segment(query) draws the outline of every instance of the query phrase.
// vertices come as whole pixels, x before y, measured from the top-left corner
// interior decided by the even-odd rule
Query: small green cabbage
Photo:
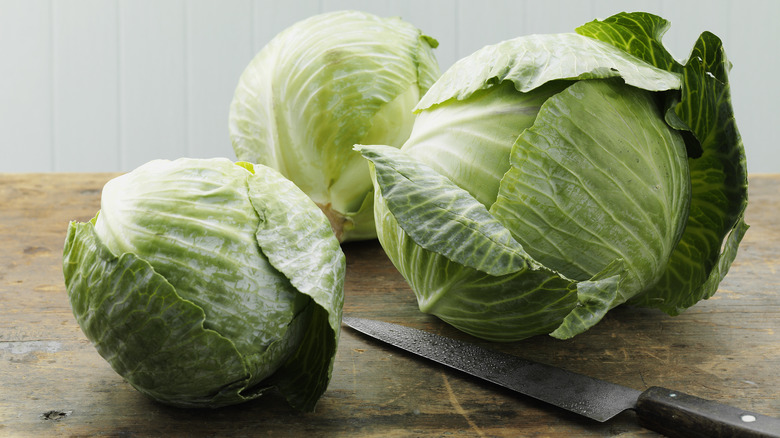
[[[611,309],[623,303],[659,308],[673,315],[712,295],[726,274],[746,230],[747,176],[744,152],[731,107],[727,72],[730,67],[717,36],[702,33],[685,65],[677,63],[659,41],[670,23],[660,17],[643,13],[621,14],[577,28],[578,34],[530,35],[488,46],[452,65],[420,100],[412,134],[401,150],[380,146],[357,146],[370,163],[375,186],[375,211],[379,241],[416,294],[420,309],[478,337],[506,342],[544,333],[568,339],[592,327]]]
[[[218,407],[256,398],[271,388],[278,388],[294,408],[311,410],[328,385],[336,352],[343,301],[345,258],[325,216],[304,193],[271,168],[223,159],[181,159],[173,161],[155,160],[108,182],[103,189],[100,212],[91,221],[70,223],[64,249],[63,269],[67,291],[77,322],[99,352],[121,376],[141,392],[163,403],[185,407]]]
[[[383,18],[357,11],[339,11],[314,16],[297,23],[278,34],[254,57],[240,77],[230,109],[229,130],[235,153],[239,160],[263,164],[278,170],[311,197],[331,220],[333,229],[340,241],[375,238],[372,186],[367,164],[352,147],[357,143],[390,145],[400,147],[409,136],[414,118],[412,110],[440,73],[433,51],[438,43],[410,24],[398,18]]]

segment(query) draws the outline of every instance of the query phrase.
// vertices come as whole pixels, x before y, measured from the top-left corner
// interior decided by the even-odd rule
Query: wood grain
[[[71,313],[61,274],[61,252],[69,220],[87,221],[98,211],[101,186],[115,174],[0,174],[0,437],[51,436],[378,436],[658,436],[638,426],[630,411],[602,425],[493,387],[388,348],[343,329],[332,381],[314,413],[296,413],[276,393],[243,405],[215,410],[182,410],[159,405],[134,390],[111,369],[82,334]],[[471,341],[639,389],[663,386],[773,416],[780,416],[777,370],[780,363],[780,268],[779,175],[751,175],[747,220],[750,225],[736,260],[716,295],[675,318],[649,309],[617,308],[593,329],[571,340],[561,341],[542,336],[511,344],[489,344],[466,336],[418,310],[412,293],[375,241],[346,244],[347,266],[345,314],[396,322]]]

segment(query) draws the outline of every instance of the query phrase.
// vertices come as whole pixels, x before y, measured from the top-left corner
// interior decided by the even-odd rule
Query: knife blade
[[[342,320],[345,325],[372,338],[446,366],[597,421],[604,422],[626,410],[634,410],[641,426],[671,437],[780,437],[780,419],[730,406],[661,387],[654,387],[641,391],[559,368],[489,349],[473,344],[405,326],[381,321],[344,316]]]

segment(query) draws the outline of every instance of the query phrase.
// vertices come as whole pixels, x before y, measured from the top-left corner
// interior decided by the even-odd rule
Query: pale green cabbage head
[[[719,39],[708,32],[701,35],[685,65],[676,62],[659,41],[669,22],[645,13],[622,14],[581,26],[576,34],[530,35],[486,47],[461,60],[443,74],[420,101],[412,134],[401,150],[380,146],[357,147],[372,164],[378,237],[384,249],[414,290],[421,310],[433,314],[464,331],[487,339],[509,341],[544,333],[567,339],[595,325],[611,309],[623,303],[656,307],[674,315],[714,293],[733,260],[745,230],[744,213],[747,202],[747,178],[744,151],[733,116],[727,74],[729,67]]]
[[[278,388],[294,407],[310,411],[328,385],[337,346],[343,301],[345,258],[325,216],[304,193],[271,168],[223,159],[180,159],[173,161],[155,160],[108,182],[103,189],[100,212],[88,223],[71,222],[64,249],[63,272],[73,312],[83,331],[114,369],[139,391],[167,404],[189,407],[217,407],[254,399],[270,388]]]
[[[267,165],[278,170],[311,197],[330,219],[335,233],[341,241],[375,238],[372,187],[367,164],[353,148],[356,143],[401,146],[408,137],[414,120],[413,108],[441,72],[432,51],[439,43],[400,18],[382,18],[359,11],[339,11],[314,16],[297,23],[278,34],[257,54],[244,71],[236,88],[229,116],[230,136],[238,159]]]

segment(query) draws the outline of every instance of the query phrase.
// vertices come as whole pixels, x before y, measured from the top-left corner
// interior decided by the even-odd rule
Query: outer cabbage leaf
[[[612,45],[648,63],[661,69],[677,73],[681,73],[681,66],[663,46],[662,37],[670,27],[671,23],[667,20],[655,15],[647,13],[621,13],[612,16],[602,21],[595,20],[576,29],[577,33]]]
[[[529,92],[518,93],[510,80],[493,87],[475,92],[465,100],[450,100],[419,112],[409,140],[403,146],[403,150],[413,157],[424,162],[442,175],[448,178],[467,191],[488,209],[496,200],[501,180],[510,166],[509,158],[515,139],[526,129],[533,125],[540,107],[549,97],[571,84],[566,81],[553,81]],[[470,157],[470,165],[461,165],[462,157]]]
[[[511,81],[519,92],[529,92],[553,80],[566,79],[571,80],[617,78],[622,78],[627,84],[650,91],[680,89],[680,79],[677,75],[641,62],[635,57],[606,43],[572,33],[557,34],[528,35],[485,47],[458,61],[442,75],[420,101],[416,108],[418,112],[451,99],[464,100],[477,91],[489,88],[505,81]]]
[[[630,274],[629,267],[622,258],[613,260],[604,270],[589,280],[577,283],[577,305],[563,319],[558,327],[550,333],[551,336],[560,339],[567,339],[577,335],[592,327],[601,320],[608,311],[621,301],[621,295],[626,288],[626,284]]]
[[[404,153],[385,146],[359,146],[358,150],[373,164],[375,177],[382,190],[382,196],[404,231],[426,249],[442,254],[459,263],[492,275],[502,275],[525,269],[528,262],[524,249],[512,237],[508,230],[466,191],[459,188],[437,173],[428,169]]]
[[[537,261],[573,279],[586,280],[603,270],[614,260],[622,260],[627,275],[611,308],[642,292],[657,281],[680,237],[687,217],[690,192],[686,150],[681,135],[666,125],[652,93],[627,86],[615,80],[592,80],[577,82],[544,103],[533,126],[522,133],[515,144],[510,157],[512,165],[502,180],[497,200],[489,212],[507,227]]]
[[[492,217],[480,202],[429,167],[393,148],[378,146],[360,146],[359,150],[372,164],[371,168],[376,186],[374,206],[379,240],[391,260],[410,284],[417,297],[420,311],[433,314],[463,331],[482,338],[498,341],[511,341],[556,330],[556,336],[568,338],[587,329],[604,315],[615,298],[624,274],[612,265],[587,281],[577,282],[545,267],[530,258],[504,227]],[[589,306],[587,315],[576,309],[583,307],[583,302]]]
[[[142,393],[178,406],[203,406],[236,403],[246,399],[242,392],[248,389],[250,373],[232,341],[204,326],[205,314],[200,307],[180,297],[172,286],[146,262],[129,253],[115,256],[97,239],[92,222],[70,224],[65,245],[63,270],[74,315],[83,331],[116,372]],[[263,391],[256,387],[255,394],[260,395]],[[176,362],[176,367],[165,366]]]
[[[312,410],[330,381],[338,343],[344,296],[332,292],[343,290],[346,261],[326,217],[317,210],[313,202],[291,182],[272,169],[266,168],[249,179],[249,197],[260,218],[256,236],[258,244],[273,266],[288,278],[291,284],[301,293],[312,298],[316,306],[307,329],[298,348],[281,369],[271,379],[292,405],[305,410]]]
[[[622,13],[604,20],[591,22],[577,29],[578,33],[607,42],[661,68],[682,73],[681,102],[675,107],[675,113],[691,130],[700,143],[700,151],[689,159],[692,190],[691,208],[685,232],[677,248],[670,258],[666,273],[653,289],[635,299],[632,303],[660,308],[673,315],[714,294],[736,255],[739,244],[748,227],[744,220],[744,213],[748,202],[747,187],[747,170],[744,149],[734,116],[728,81],[728,72],[731,66],[727,59],[720,40],[708,31],[699,37],[687,62],[683,65],[676,62],[662,45],[661,39],[669,24],[666,20],[649,14],[637,13],[630,14]]]

